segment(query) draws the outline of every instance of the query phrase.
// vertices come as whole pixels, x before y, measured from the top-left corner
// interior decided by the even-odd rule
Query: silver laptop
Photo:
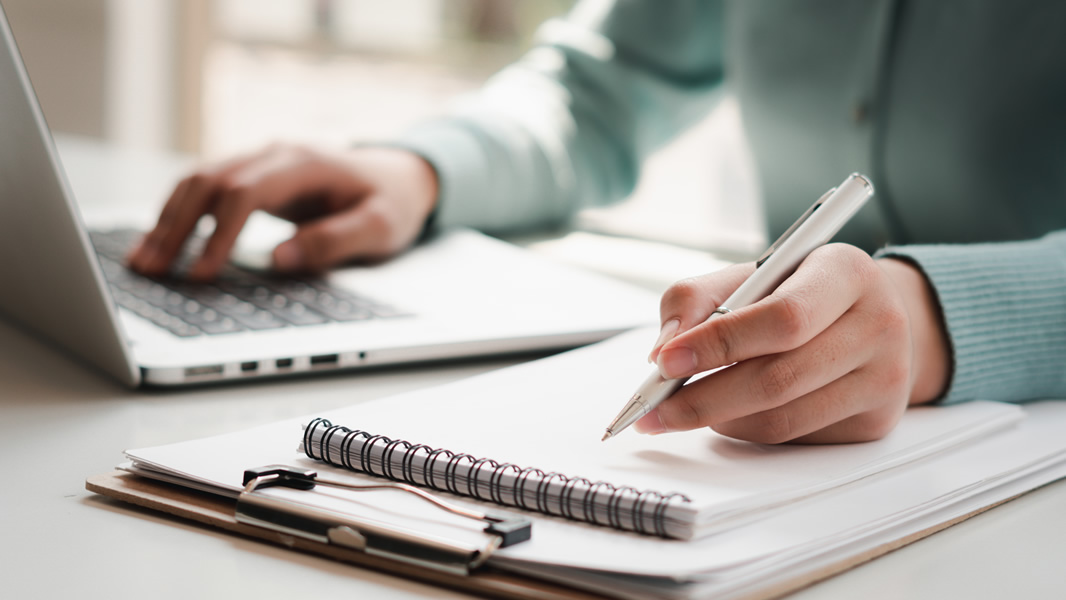
[[[223,277],[210,285],[142,277],[125,269],[121,259],[138,234],[127,231],[86,232],[3,10],[0,6],[0,313],[128,384],[164,386],[298,374],[423,361],[564,348],[589,343],[657,318],[657,297],[641,289],[559,264],[469,230],[441,235],[382,265],[341,269],[319,279],[279,279],[268,274],[229,267]]]

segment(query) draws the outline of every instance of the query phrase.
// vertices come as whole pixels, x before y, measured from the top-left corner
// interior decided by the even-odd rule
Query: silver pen
[[[866,176],[854,172],[841,184],[825,193],[776,241],[772,244],[756,262],[756,270],[727,300],[712,313],[709,319],[755,303],[769,295],[789,277],[809,254],[829,241],[874,193],[873,185]],[[603,441],[617,434],[644,416],[684,385],[688,378],[665,379],[656,368],[638,389],[606,429]]]

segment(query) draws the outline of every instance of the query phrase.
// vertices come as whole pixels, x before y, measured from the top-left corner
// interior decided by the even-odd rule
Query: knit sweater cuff
[[[421,125],[402,136],[387,143],[391,147],[406,149],[424,158],[435,169],[438,179],[438,195],[433,222],[435,227],[444,228],[455,226],[465,226],[491,229],[494,221],[482,198],[489,186],[490,169],[485,160],[483,148],[470,130],[455,126],[445,121],[439,121]]]
[[[953,353],[953,376],[942,402],[948,403],[976,399],[1018,401],[1046,397],[1064,396],[1066,389],[1066,233],[1059,232],[1034,241],[959,245],[918,245],[886,248],[876,254],[876,258],[902,258],[918,266],[930,281],[940,304]]]

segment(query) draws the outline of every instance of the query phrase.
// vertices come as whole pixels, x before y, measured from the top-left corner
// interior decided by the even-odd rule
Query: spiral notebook
[[[949,407],[909,409],[897,430],[878,442],[830,446],[770,446],[734,441],[708,430],[650,437],[629,433],[604,443],[599,440],[603,424],[646,374],[641,352],[654,338],[655,332],[643,329],[601,344],[436,388],[239,433],[190,442],[126,452],[135,472],[175,474],[215,491],[237,494],[243,469],[276,462],[329,471],[332,476],[363,480],[383,477],[429,488],[448,496],[617,529],[670,538],[695,539],[738,526],[771,513],[981,439],[1017,423],[1023,414],[1017,406],[978,402]]]
[[[354,484],[404,480],[462,506],[522,516],[532,521],[532,539],[494,552],[486,563],[492,571],[473,575],[469,589],[481,590],[479,576],[506,572],[622,598],[774,597],[920,538],[1005,500],[1066,475],[1066,402],[1046,402],[1024,407],[982,402],[908,410],[894,433],[874,443],[831,446],[767,446],[729,440],[707,430],[659,436],[623,435],[601,444],[603,422],[646,373],[641,355],[657,333],[645,329],[600,344],[439,387],[215,437],[128,451],[125,470],[182,486],[139,493],[140,479],[90,479],[89,488],[121,499],[338,559],[331,544],[308,545],[292,535],[262,536],[258,528],[235,530],[232,504],[210,517],[187,501],[189,488],[235,498],[242,488],[242,470],[266,464],[284,463]],[[342,512],[404,528],[428,539],[457,539],[467,534],[429,503],[399,492],[341,493],[270,488],[265,493],[327,511]],[[395,573],[444,584],[429,568],[398,569]],[[511,583],[503,582],[506,595],[520,595]]]

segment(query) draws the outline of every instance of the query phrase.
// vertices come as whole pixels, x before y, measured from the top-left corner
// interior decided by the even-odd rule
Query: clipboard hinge
[[[351,549],[417,566],[465,576],[486,562],[496,549],[530,539],[532,523],[526,518],[481,513],[451,504],[412,486],[394,482],[386,482],[364,485],[321,479],[315,471],[279,465],[245,470],[244,479],[245,488],[238,497],[235,516],[239,522],[318,542]],[[413,494],[451,513],[482,522],[485,541],[479,545],[425,535],[402,528],[258,492],[265,488],[277,486],[310,491],[317,485],[359,491],[381,489],[396,489]]]

